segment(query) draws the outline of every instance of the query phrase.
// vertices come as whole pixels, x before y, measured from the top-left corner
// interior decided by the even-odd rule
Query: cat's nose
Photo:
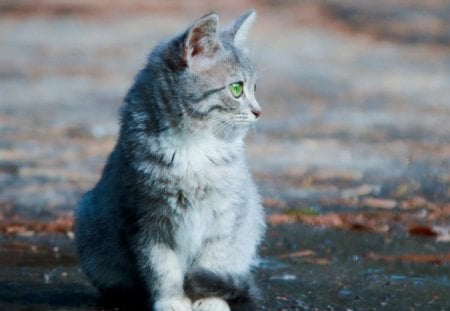
[[[252,109],[251,111],[255,117],[256,118],[257,118],[261,115],[262,111],[258,109]]]
[[[262,110],[257,101],[253,98],[254,99],[250,101],[249,106],[250,109],[252,113],[255,117],[255,119],[259,118],[262,112]]]

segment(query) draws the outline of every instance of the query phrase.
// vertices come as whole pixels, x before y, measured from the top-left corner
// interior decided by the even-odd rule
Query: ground
[[[182,30],[196,18],[212,10],[219,12],[223,26],[249,7],[257,9],[258,19],[250,34],[249,45],[261,76],[256,93],[264,114],[247,140],[248,160],[263,198],[269,226],[256,273],[265,299],[264,310],[450,310],[450,68],[450,7],[444,0],[366,1],[230,1],[223,3],[188,1],[110,1],[106,2],[37,0],[0,2],[0,271],[0,310],[100,310],[95,291],[81,271],[73,243],[73,209],[81,195],[97,181],[106,157],[114,144],[118,128],[117,111],[135,74],[145,62],[146,55],[157,42]]]

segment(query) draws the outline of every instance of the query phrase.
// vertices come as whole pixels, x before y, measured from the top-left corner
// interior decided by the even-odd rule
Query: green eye
[[[237,82],[229,85],[230,90],[232,94],[235,98],[239,98],[243,93],[243,82]]]

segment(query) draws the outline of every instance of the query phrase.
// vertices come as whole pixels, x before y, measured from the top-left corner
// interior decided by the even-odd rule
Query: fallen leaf
[[[322,265],[326,265],[330,264],[330,260],[326,258],[320,258],[308,257],[303,259],[304,261],[313,264]]]
[[[450,262],[450,253],[446,254],[414,254],[392,255],[381,255],[372,253],[367,256],[367,258],[375,260],[380,260],[390,262],[407,262],[416,263],[437,264],[445,264]]]
[[[450,226],[427,225],[426,225],[414,225],[409,228],[409,233],[412,235],[419,235],[426,236],[435,237],[437,242],[450,242]]]
[[[13,251],[19,251],[21,252],[26,251],[30,249],[33,249],[33,246],[36,248],[36,246],[25,243],[21,242],[13,241],[14,242],[6,243],[2,244],[2,248],[7,250],[8,252]]]
[[[376,208],[388,209],[392,209],[396,207],[397,206],[397,202],[393,200],[389,199],[369,198],[365,198],[362,203],[367,207]]]
[[[337,179],[345,181],[360,181],[363,177],[363,173],[359,171],[341,170],[328,169],[330,168],[326,169],[321,169],[314,173],[312,177],[317,181],[332,180]]]
[[[43,222],[20,220],[8,221],[4,221],[0,222],[0,233],[7,235],[16,235],[28,237],[33,235],[36,233],[61,233],[66,234],[72,231],[74,223],[74,219],[72,215],[61,215],[53,221],[44,223]]]
[[[305,215],[301,216],[301,219],[303,223],[310,225],[318,226],[339,227],[343,227],[344,223],[342,215],[341,215],[337,213],[326,213],[328,214],[318,215]]]
[[[352,198],[370,194],[378,190],[380,186],[372,185],[365,184],[354,188],[344,189],[342,192],[342,197],[345,198]]]
[[[287,203],[285,201],[277,199],[269,198],[265,198],[262,203],[265,207],[269,208],[273,207],[278,208],[285,208],[287,207]]]
[[[373,232],[384,233],[388,232],[389,230],[389,226],[385,224],[380,224],[372,222],[368,222],[366,223],[362,222],[360,223],[354,223],[350,225],[350,229],[357,231]]]
[[[431,203],[427,205],[427,211],[429,211],[428,215],[427,220],[432,221],[448,218],[450,217],[450,205],[449,203],[445,204],[441,204]]]
[[[403,209],[411,209],[426,208],[429,204],[425,198],[417,196],[413,197],[412,197],[405,200],[400,203],[400,207]]]
[[[333,212],[319,215],[309,215],[301,213],[295,213],[291,210],[290,213],[278,214],[273,214],[268,217],[268,222],[274,225],[278,225],[286,223],[300,222],[312,226],[328,227],[372,232],[384,233],[388,231],[389,227],[385,220],[390,216],[383,213],[373,214],[354,213],[342,214]]]
[[[410,226],[408,232],[410,233],[408,234],[414,235],[431,236],[435,237],[439,234],[430,226],[424,225],[412,225],[414,226]]]
[[[267,222],[268,222],[273,225],[278,225],[288,223],[292,223],[297,221],[295,216],[294,215],[280,214],[274,214],[267,216]]]
[[[283,254],[277,257],[281,259],[287,258],[290,258],[314,256],[315,254],[316,253],[312,250],[306,249],[308,250],[303,250],[295,252],[284,254]]]

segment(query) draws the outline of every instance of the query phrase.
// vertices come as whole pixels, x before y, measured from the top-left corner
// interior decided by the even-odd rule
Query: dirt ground
[[[248,159],[263,198],[269,226],[257,274],[265,300],[263,310],[450,310],[450,15],[450,6],[445,0],[359,1],[352,0],[306,1],[285,0],[208,2],[192,1],[80,1],[32,0],[0,2],[0,310],[101,310],[95,290],[80,271],[73,243],[73,209],[82,193],[95,185],[107,155],[114,144],[118,128],[117,111],[134,76],[143,64],[148,53],[157,42],[181,31],[195,19],[212,10],[218,12],[223,26],[246,9],[255,8],[259,17],[248,41],[261,75],[256,93],[264,113],[256,129],[248,138]]]

